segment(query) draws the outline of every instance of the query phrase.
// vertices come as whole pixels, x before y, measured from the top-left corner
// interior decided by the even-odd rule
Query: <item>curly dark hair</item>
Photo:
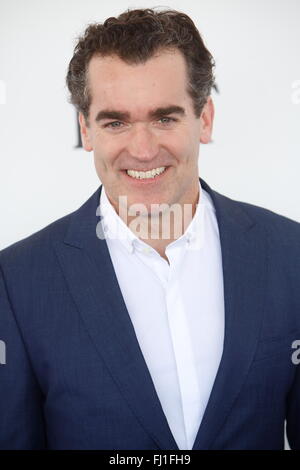
[[[78,38],[78,42],[74,50],[74,54],[69,64],[66,81],[70,94],[70,101],[84,116],[88,125],[89,110],[91,101],[91,94],[88,85],[87,72],[90,59],[97,53],[101,56],[116,55],[130,65],[144,63],[155,54],[163,50],[171,50],[178,49],[183,55],[187,63],[188,81],[187,91],[192,98],[195,115],[199,117],[213,86],[216,89],[213,71],[215,63],[211,54],[205,46],[200,34],[191,18],[181,12],[173,10],[156,11],[152,9],[128,9],[117,17],[110,17],[103,23],[94,23],[89,25],[82,36]]]

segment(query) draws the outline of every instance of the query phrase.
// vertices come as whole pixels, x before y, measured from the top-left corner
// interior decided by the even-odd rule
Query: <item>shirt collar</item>
[[[103,185],[100,197],[100,213],[105,237],[122,243],[125,248],[129,253],[133,253],[135,248],[151,251],[152,248],[145,242],[133,233],[118,214],[109,200]],[[178,244],[178,245],[187,243],[191,249],[201,246],[204,241],[204,214],[205,206],[211,208],[215,211],[210,195],[201,187],[200,178],[199,181],[199,198],[193,218],[185,231],[180,237],[169,244],[168,246]]]

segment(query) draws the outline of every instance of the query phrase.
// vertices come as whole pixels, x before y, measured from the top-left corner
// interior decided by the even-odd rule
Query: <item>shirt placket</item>
[[[168,319],[173,346],[181,395],[183,416],[185,425],[185,429],[187,448],[191,450],[193,443],[193,439],[199,426],[197,408],[199,402],[200,392],[195,357],[192,345],[190,331],[184,305],[182,300],[181,289],[178,274],[175,270],[177,264],[174,264],[174,270],[170,267],[170,272],[168,284],[166,291],[166,299]]]

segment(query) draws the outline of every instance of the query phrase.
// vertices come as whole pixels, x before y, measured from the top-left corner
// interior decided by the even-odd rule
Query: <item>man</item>
[[[101,24],[90,25],[76,47],[66,76],[72,103],[78,108],[82,139],[85,150],[94,152],[95,167],[102,184],[79,209],[1,252],[0,317],[1,340],[6,347],[6,362],[0,366],[0,447],[7,449],[283,449],[285,419],[290,448],[300,450],[300,371],[296,347],[300,338],[300,229],[298,223],[263,208],[230,199],[213,190],[198,175],[199,144],[210,142],[215,111],[210,94],[213,83],[213,60],[191,19],[181,12],[145,10],[128,11]]]

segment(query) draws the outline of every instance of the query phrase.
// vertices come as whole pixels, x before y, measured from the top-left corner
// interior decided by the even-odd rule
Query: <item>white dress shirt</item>
[[[194,216],[183,235],[168,245],[165,250],[169,263],[154,249],[142,239],[138,238],[119,216],[111,204],[103,186],[100,198],[100,210],[103,217],[102,224],[111,258],[122,294],[141,350],[150,373],[155,389],[171,431],[179,449],[186,450],[192,449],[212,388],[222,355],[224,336],[224,301],[221,251],[218,226],[213,203],[210,196],[201,186],[199,180],[199,199]]]

